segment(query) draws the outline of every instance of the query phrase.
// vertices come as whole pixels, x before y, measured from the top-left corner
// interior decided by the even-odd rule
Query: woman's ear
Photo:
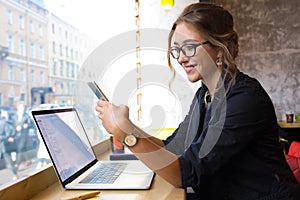
[[[220,48],[217,52],[217,57],[216,64],[218,68],[223,66],[224,56],[223,58],[223,53],[221,49]]]

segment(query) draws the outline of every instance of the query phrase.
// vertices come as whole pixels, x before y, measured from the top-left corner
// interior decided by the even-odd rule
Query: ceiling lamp
[[[174,6],[174,0],[161,0],[161,5],[165,10],[169,10],[173,8]]]

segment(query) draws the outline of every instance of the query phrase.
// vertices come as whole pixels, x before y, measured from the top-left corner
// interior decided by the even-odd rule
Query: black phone
[[[88,85],[90,88],[98,98],[98,99],[102,99],[108,101],[108,99],[104,94],[100,88],[95,81],[91,82],[88,82]]]

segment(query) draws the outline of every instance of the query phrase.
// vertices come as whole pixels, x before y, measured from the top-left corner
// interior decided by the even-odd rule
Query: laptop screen
[[[76,111],[72,109],[65,109],[38,111],[33,111],[32,113],[34,117],[43,139],[49,152],[50,156],[58,174],[61,180],[64,181],[73,175],[87,165],[96,159],[96,158],[80,120]]]

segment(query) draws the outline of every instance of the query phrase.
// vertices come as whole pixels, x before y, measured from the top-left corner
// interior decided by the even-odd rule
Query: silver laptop
[[[36,111],[32,111],[32,115],[41,135],[60,181],[63,187],[67,189],[149,189],[153,179],[154,173],[139,160],[105,161],[101,161],[97,160],[96,156],[75,108],[69,108],[65,109],[41,110]]]

